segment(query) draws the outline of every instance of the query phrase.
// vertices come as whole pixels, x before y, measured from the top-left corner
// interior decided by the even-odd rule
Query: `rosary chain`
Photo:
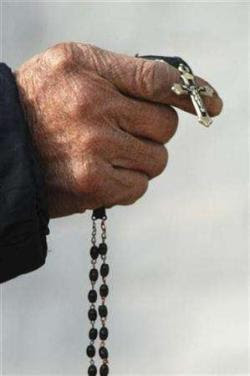
[[[91,289],[88,294],[88,298],[90,305],[88,313],[88,317],[90,321],[91,327],[89,331],[89,339],[90,341],[86,351],[87,355],[90,359],[90,364],[88,368],[88,376],[96,376],[97,372],[97,368],[95,364],[94,357],[96,353],[96,349],[94,344],[97,337],[98,332],[95,326],[95,322],[97,318],[97,312],[95,303],[97,299],[97,293],[95,289],[95,285],[97,281],[98,277],[98,271],[96,265],[98,254],[98,249],[96,245],[96,237],[97,231],[95,218],[92,218],[92,233],[91,240],[92,246],[90,250],[91,262],[92,267],[89,274],[89,277],[91,285]]]
[[[99,307],[99,312],[101,323],[101,327],[99,333],[100,341],[99,354],[102,360],[102,364],[100,368],[100,376],[104,376],[108,375],[109,371],[109,365],[108,367],[109,362],[108,357],[109,356],[105,341],[108,337],[108,330],[106,324],[108,312],[106,304],[106,298],[109,292],[108,287],[106,281],[106,277],[108,273],[108,264],[106,263],[107,253],[108,248],[106,244],[107,233],[106,226],[106,217],[103,217],[101,221],[101,236],[102,242],[99,246],[102,263],[100,270],[100,272],[102,279],[102,284],[100,287],[101,304]]]
[[[101,243],[97,247],[97,234],[96,217],[93,213],[92,218],[92,228],[91,241],[92,245],[90,251],[92,268],[90,271],[89,276],[91,283],[91,289],[88,295],[88,299],[91,304],[89,308],[88,315],[91,325],[89,336],[90,342],[87,348],[87,355],[90,359],[90,364],[88,368],[88,376],[97,376],[97,367],[94,358],[96,354],[95,341],[98,335],[98,331],[95,327],[95,322],[97,318],[97,313],[99,313],[101,323],[101,327],[99,331],[100,344],[99,349],[99,354],[102,361],[99,371],[100,376],[106,376],[109,374],[108,357],[108,351],[106,347],[105,342],[108,336],[108,330],[106,326],[106,323],[108,311],[105,301],[109,291],[108,287],[106,283],[106,278],[109,272],[109,266],[106,262],[107,246],[106,242],[107,234],[105,221],[107,220],[106,214],[99,217],[101,220]],[[99,290],[101,303],[99,306],[97,311],[95,304],[97,300],[97,293],[95,286],[100,272],[102,278]],[[99,272],[96,266],[99,254],[102,261]]]

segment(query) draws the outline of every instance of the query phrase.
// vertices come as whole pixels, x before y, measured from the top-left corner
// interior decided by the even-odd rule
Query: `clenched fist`
[[[171,90],[172,83],[180,81],[178,70],[163,62],[131,57],[107,51],[91,45],[71,42],[59,44],[36,56],[21,66],[16,75],[21,101],[37,153],[44,172],[49,202],[50,218],[64,216],[103,206],[107,208],[117,205],[126,205],[134,202],[146,192],[149,180],[159,175],[164,169],[167,163],[167,151],[164,145],[175,133],[178,121],[177,113],[172,106],[194,113],[194,109],[189,97],[177,97]],[[219,114],[222,107],[222,100],[216,94],[211,98],[203,98],[211,116]],[[204,80],[197,78],[199,85],[207,84]]]

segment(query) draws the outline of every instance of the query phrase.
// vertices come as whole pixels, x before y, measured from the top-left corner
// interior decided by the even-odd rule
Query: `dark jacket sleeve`
[[[18,92],[14,76],[9,68],[4,64],[0,62],[0,283],[4,282],[25,273],[30,272],[42,266],[45,262],[47,254],[47,244],[46,237],[49,233],[48,223],[49,219],[46,193],[45,188],[43,172],[32,144],[28,127],[25,121],[21,106],[19,101]]]

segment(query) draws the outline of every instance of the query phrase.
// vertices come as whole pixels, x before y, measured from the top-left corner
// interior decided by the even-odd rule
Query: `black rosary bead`
[[[109,373],[109,368],[107,364],[105,363],[103,364],[102,364],[99,371],[100,371],[100,376],[107,376]]]
[[[108,312],[106,305],[103,304],[98,307],[99,314],[102,318],[107,316]]]
[[[91,328],[89,332],[89,339],[94,341],[97,337],[98,332],[96,328]]]
[[[108,349],[107,351],[106,347],[102,346],[99,348],[99,354],[102,359],[107,359],[108,357]]]
[[[88,312],[88,316],[90,321],[92,321],[96,320],[97,316],[97,312],[95,308],[90,308]]]
[[[101,266],[100,271],[100,273],[102,277],[106,277],[109,273],[109,265],[107,263],[103,263]]]
[[[88,357],[93,358],[95,355],[96,351],[94,345],[90,344],[91,345],[88,345],[86,352]]]
[[[88,376],[96,376],[97,374],[97,369],[95,365],[93,364],[89,366],[88,371]]]
[[[98,270],[96,268],[92,268],[89,273],[89,279],[94,282],[96,282],[98,278]]]
[[[107,251],[107,247],[106,243],[100,243],[99,246],[99,254],[102,256],[106,255]]]
[[[104,325],[100,330],[99,332],[99,336],[101,340],[105,341],[107,339],[108,335],[108,331],[107,327],[104,327]]]
[[[100,291],[99,289],[100,293],[100,296],[105,298],[106,297],[108,296],[109,290],[109,289],[106,283],[102,284],[100,287]]]
[[[89,291],[88,298],[89,302],[94,303],[96,302],[97,298],[97,294],[96,290],[93,289]]]
[[[97,259],[99,254],[98,247],[96,246],[92,246],[90,250],[90,254],[92,259]]]

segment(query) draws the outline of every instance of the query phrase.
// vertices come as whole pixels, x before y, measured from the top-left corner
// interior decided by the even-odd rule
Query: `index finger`
[[[174,83],[182,83],[179,70],[168,63],[162,61],[150,60],[144,58],[132,57],[122,54],[120,54],[94,47],[95,60],[93,58],[94,68],[98,67],[98,73],[104,78],[108,80],[121,92],[132,97],[139,98],[150,101],[174,106],[191,113],[196,113],[189,95],[176,95],[171,89]],[[223,103],[216,90],[206,81],[202,78],[195,76],[197,86],[209,85],[214,91],[213,97],[202,96],[205,105],[210,116],[216,116],[221,112]]]
[[[140,74],[137,73],[137,84],[133,88],[133,94],[130,90],[130,94],[155,102],[171,105],[187,112],[196,114],[193,104],[189,95],[177,95],[173,92],[172,87],[174,83],[178,83],[182,84],[181,78],[179,70],[166,62],[158,61],[149,61],[145,59],[139,65]],[[195,76],[195,81],[198,86],[208,85],[212,88],[214,92],[213,96],[201,96],[210,116],[216,116],[222,111],[223,103],[215,88],[209,83],[201,77]],[[124,88],[126,91],[127,87]]]

